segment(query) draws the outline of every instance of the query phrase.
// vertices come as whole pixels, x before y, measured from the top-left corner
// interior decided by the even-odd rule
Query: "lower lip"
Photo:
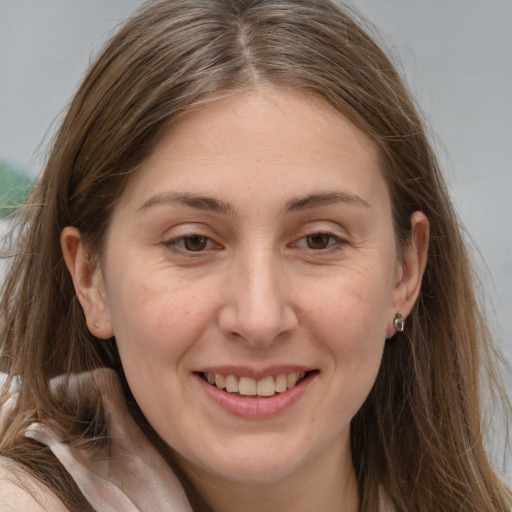
[[[233,416],[251,419],[261,419],[277,415],[292,407],[302,396],[311,382],[318,373],[315,372],[308,375],[298,384],[292,388],[282,393],[278,393],[269,397],[248,397],[233,395],[214,386],[209,384],[198,374],[193,375],[211,400]]]

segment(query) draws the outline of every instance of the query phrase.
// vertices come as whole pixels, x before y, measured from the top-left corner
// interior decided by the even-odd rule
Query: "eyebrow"
[[[233,214],[234,210],[232,205],[223,201],[211,197],[187,193],[179,193],[179,194],[170,192],[158,194],[146,201],[137,211],[138,212],[149,208],[155,205],[163,204],[176,203],[188,206],[196,209],[212,211],[225,214]]]
[[[346,191],[332,191],[328,192],[311,194],[295,198],[288,202],[285,207],[285,211],[296,211],[328,205],[341,202],[363,207],[369,208],[370,204],[360,196]]]
[[[224,214],[234,215],[235,211],[234,207],[229,203],[207,196],[188,193],[177,193],[169,192],[155,195],[146,201],[136,212],[145,210],[153,206],[162,204],[177,203],[197,209],[211,211]],[[344,191],[330,191],[328,192],[310,194],[298,197],[291,200],[286,203],[284,210],[286,212],[298,211],[338,203],[345,203],[366,208],[370,207],[369,203],[358,195]]]

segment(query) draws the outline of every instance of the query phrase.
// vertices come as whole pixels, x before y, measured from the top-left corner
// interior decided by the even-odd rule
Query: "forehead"
[[[251,197],[250,189],[266,183],[268,200],[287,192],[299,195],[324,191],[342,183],[357,195],[370,195],[380,189],[387,190],[382,174],[378,150],[373,141],[324,100],[304,92],[269,87],[261,90],[240,93],[208,103],[187,115],[168,131],[156,146],[149,157],[130,179],[120,202],[142,201],[165,189],[169,191],[185,189],[193,194],[207,192],[222,196],[229,195],[226,185],[236,185],[234,195]],[[282,187],[286,179],[286,192]]]

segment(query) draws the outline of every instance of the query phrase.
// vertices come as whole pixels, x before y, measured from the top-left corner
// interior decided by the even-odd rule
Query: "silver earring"
[[[93,324],[96,329],[97,329],[101,326],[100,325],[98,321],[95,321],[94,324]]]
[[[405,320],[400,313],[397,313],[394,318],[394,325],[398,332],[403,332],[405,328]]]

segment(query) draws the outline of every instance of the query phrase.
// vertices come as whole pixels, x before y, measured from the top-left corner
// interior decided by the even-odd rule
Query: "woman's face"
[[[115,336],[128,383],[142,411],[159,435],[175,450],[182,466],[190,475],[235,482],[271,482],[302,471],[332,471],[342,462],[350,464],[349,425],[370,391],[378,371],[386,338],[393,334],[393,316],[399,311],[408,314],[405,267],[397,251],[393,232],[390,199],[374,143],[324,101],[301,93],[268,88],[215,101],[188,115],[169,132],[130,181],[113,213],[97,287],[104,287],[105,311],[99,322]]]

